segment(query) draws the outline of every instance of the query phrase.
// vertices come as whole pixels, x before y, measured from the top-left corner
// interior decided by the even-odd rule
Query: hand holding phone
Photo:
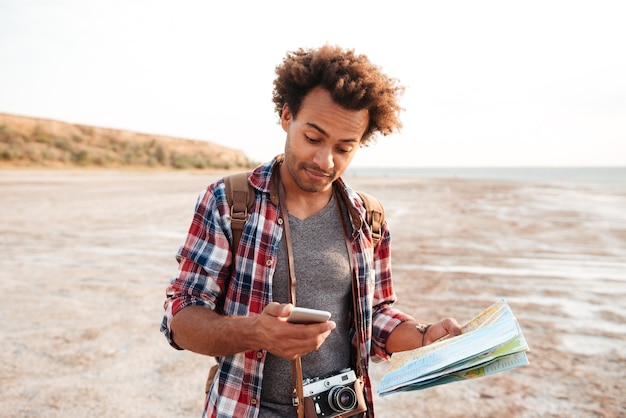
[[[288,322],[298,324],[305,324],[320,323],[328,321],[331,317],[331,313],[327,311],[305,308],[297,307],[293,307],[291,312],[287,319]]]

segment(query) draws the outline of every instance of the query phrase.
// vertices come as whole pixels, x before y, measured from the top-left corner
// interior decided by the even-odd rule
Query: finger
[[[294,305],[290,304],[282,304],[275,302],[271,302],[264,308],[263,312],[269,315],[276,317],[287,317]]]
[[[447,331],[450,336],[457,336],[461,334],[462,332],[461,328],[458,322],[453,318],[446,318],[443,323],[444,327]]]

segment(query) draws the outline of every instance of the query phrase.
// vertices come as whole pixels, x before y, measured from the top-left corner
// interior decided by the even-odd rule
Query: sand
[[[530,365],[494,376],[376,399],[378,417],[609,417],[626,416],[626,352],[626,187],[614,186],[355,177],[348,180],[357,188],[371,192],[384,202],[393,233],[394,275],[400,308],[426,321],[452,315],[463,322],[502,296],[509,302],[531,347]],[[0,356],[0,417],[192,417],[201,415],[204,380],[212,359],[170,348],[159,331],[165,287],[177,268],[173,257],[186,232],[198,192],[222,173],[90,171],[0,170],[0,290],[2,294],[0,336],[4,344]],[[373,380],[379,381],[387,366],[379,363],[373,367]]]

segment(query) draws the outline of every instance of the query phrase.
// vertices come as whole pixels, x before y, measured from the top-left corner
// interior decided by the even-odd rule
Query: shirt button
[[[251,399],[250,403],[253,405],[256,405],[257,404],[257,400],[255,399]]]
[[[269,267],[273,264],[273,260],[272,259],[268,259],[266,262],[266,266]]]
[[[278,222],[279,225],[282,225],[283,224],[283,220],[282,218],[278,218],[277,222]]]
[[[262,359],[263,355],[263,352],[261,351],[257,351],[256,357],[258,358],[256,359]]]

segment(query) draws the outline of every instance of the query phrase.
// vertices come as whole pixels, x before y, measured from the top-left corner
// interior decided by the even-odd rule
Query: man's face
[[[287,167],[290,176],[301,190],[312,193],[328,190],[336,179],[342,175],[349,165],[359,148],[361,139],[369,123],[368,110],[355,111],[344,108],[333,101],[328,91],[320,87],[316,87],[304,97],[297,116],[293,115],[286,104],[283,108],[281,124],[287,134],[284,163]]]

